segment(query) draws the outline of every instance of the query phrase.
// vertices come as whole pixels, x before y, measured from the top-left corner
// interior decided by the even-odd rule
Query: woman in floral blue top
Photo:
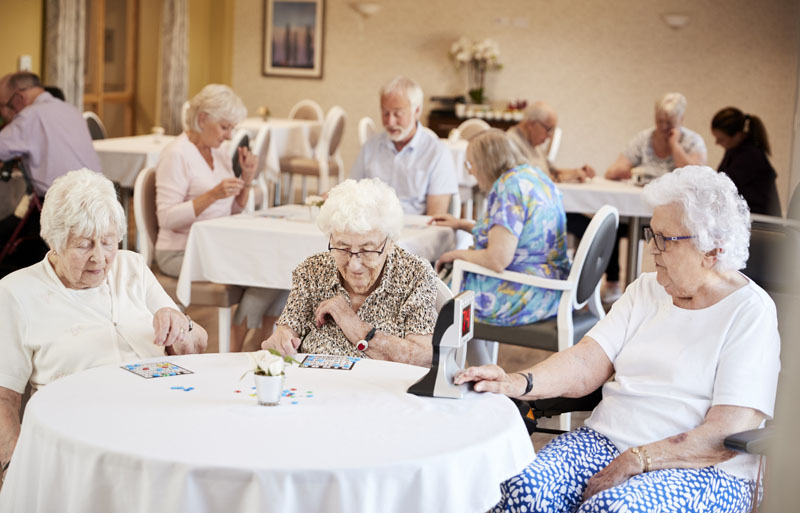
[[[439,264],[461,259],[481,265],[497,272],[507,270],[555,279],[565,279],[571,266],[566,251],[566,220],[561,193],[545,172],[528,164],[502,130],[492,129],[480,133],[471,139],[467,151],[465,165],[477,179],[479,188],[488,193],[488,211],[477,223],[448,215],[434,216],[434,224],[471,231],[475,239],[475,249],[456,250],[445,253],[439,260]],[[476,292],[475,315],[482,322],[495,325],[514,326],[532,323],[556,315],[561,292],[506,281],[491,277],[466,273],[462,288]]]

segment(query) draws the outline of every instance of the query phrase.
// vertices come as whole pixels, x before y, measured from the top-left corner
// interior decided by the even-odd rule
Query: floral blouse
[[[360,320],[376,327],[378,331],[402,338],[412,334],[425,335],[432,334],[437,316],[435,308],[436,292],[435,272],[429,263],[395,245],[386,260],[381,280],[377,288],[369,295],[356,313]],[[278,321],[277,325],[286,325],[299,334],[302,341],[298,350],[303,353],[361,357],[369,357],[363,352],[358,350],[347,338],[335,322],[328,322],[318,329],[314,321],[314,313],[320,302],[341,294],[350,304],[350,296],[343,286],[334,260],[329,251],[310,256],[294,270],[292,288],[285,308]]]
[[[631,140],[623,153],[634,167],[645,167],[655,176],[660,176],[674,170],[676,165],[671,154],[664,159],[656,155],[652,145],[652,138],[656,128],[650,128],[642,131]],[[704,141],[699,134],[682,126],[681,129],[680,145],[687,154],[699,153],[706,160],[707,150]]]
[[[475,239],[475,249],[487,248],[489,230],[496,225],[503,226],[519,240],[512,261],[507,270],[553,279],[565,279],[569,272],[570,264],[566,251],[566,219],[561,193],[545,172],[526,164],[506,171],[495,181],[487,199],[488,211],[476,224],[472,232]],[[485,323],[504,326],[514,326],[532,323],[556,315],[561,292],[510,282],[492,277],[467,273],[461,290],[475,291],[475,317]]]

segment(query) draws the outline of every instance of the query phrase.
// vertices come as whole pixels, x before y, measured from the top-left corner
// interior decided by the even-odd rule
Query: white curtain
[[[188,98],[188,9],[187,0],[164,0],[161,27],[162,54],[161,63],[161,75],[160,124],[168,134],[176,134],[182,131],[182,104]]]
[[[66,101],[76,106],[81,111],[83,107],[84,77],[84,57],[86,18],[86,7],[85,0],[46,0],[45,5],[46,18],[45,25],[45,67],[43,80],[46,85],[57,86],[64,92]]]

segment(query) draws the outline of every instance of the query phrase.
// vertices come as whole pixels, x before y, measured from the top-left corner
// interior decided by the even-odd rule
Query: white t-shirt
[[[425,214],[427,207],[427,195],[455,194],[458,190],[458,183],[453,156],[448,148],[433,132],[417,123],[415,135],[399,153],[386,132],[375,135],[364,144],[350,173],[350,178],[357,180],[364,178],[379,178],[394,189],[406,214]]]
[[[153,314],[163,307],[177,308],[162,288],[139,254],[122,250],[117,253],[103,285],[91,289],[75,290],[66,288],[57,276],[47,258],[35,265],[13,272],[0,281],[0,386],[23,393],[28,382],[36,389],[64,376],[92,367],[165,355],[164,348],[154,344]]]
[[[780,346],[775,305],[766,292],[751,281],[710,307],[698,310],[683,309],[674,305],[671,298],[657,282],[655,273],[646,273],[630,285],[608,314],[586,335],[599,343],[614,365],[615,378],[603,386],[603,400],[584,424],[610,438],[621,452],[630,447],[654,442],[695,428],[701,424],[712,405],[729,405],[753,408],[772,418],[780,365],[779,356]],[[715,466],[740,478],[756,479],[757,457],[743,454]]]

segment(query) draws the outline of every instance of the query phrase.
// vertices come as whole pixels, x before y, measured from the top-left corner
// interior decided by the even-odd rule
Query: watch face
[[[366,342],[367,341],[361,340],[363,341],[359,341],[356,347],[357,347],[357,349],[361,351],[365,351],[366,350],[368,346]]]

